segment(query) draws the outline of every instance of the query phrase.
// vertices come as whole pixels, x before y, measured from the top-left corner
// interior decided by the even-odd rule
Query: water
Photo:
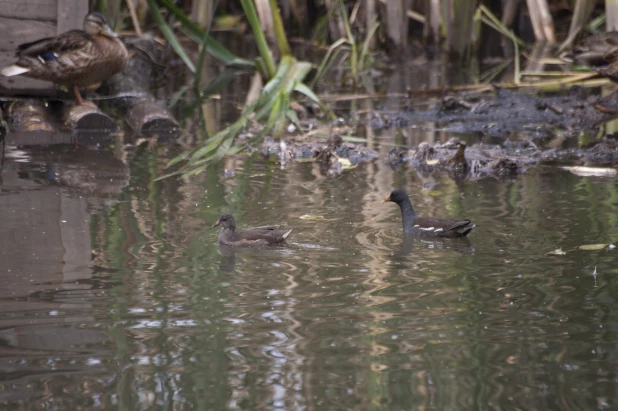
[[[358,167],[333,178],[323,177],[316,163],[288,163],[283,170],[276,161],[253,156],[235,156],[194,178],[150,182],[163,171],[165,147],[152,150],[134,148],[127,162],[113,151],[74,147],[12,150],[3,167],[0,197],[0,401],[3,409],[213,409],[315,410],[354,409],[390,410],[551,409],[616,409],[616,282],[618,250],[578,251],[577,246],[618,241],[615,179],[576,176],[557,168],[542,167],[510,180],[467,181],[458,186],[445,175],[433,178],[439,184],[430,191],[421,189],[424,180],[411,169],[392,170],[380,161]],[[379,204],[394,187],[407,190],[419,214],[441,217],[467,217],[478,225],[467,240],[426,241],[402,239],[399,210],[394,203]],[[240,226],[294,227],[288,246],[253,249],[219,248],[212,224],[222,212],[233,212]],[[562,256],[545,255],[559,247],[568,253]],[[307,214],[324,219],[300,219]]]

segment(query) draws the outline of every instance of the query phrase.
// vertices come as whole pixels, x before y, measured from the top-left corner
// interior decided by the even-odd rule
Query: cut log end
[[[96,108],[84,105],[66,105],[64,108],[63,117],[65,126],[69,127],[73,131],[105,132],[109,133],[119,131],[118,127],[112,118],[102,112]]]
[[[17,132],[52,132],[56,131],[52,121],[48,114],[48,110],[44,103],[40,100],[32,99],[18,100],[10,109],[9,113],[12,129]]]
[[[136,133],[145,137],[152,137],[157,135],[161,138],[169,137],[173,137],[177,135],[179,131],[179,125],[171,114],[160,104],[150,99],[145,99],[141,100],[133,99],[132,103],[128,111],[127,121],[129,125]]]
[[[139,134],[145,137],[151,137],[158,136],[160,140],[167,140],[177,136],[180,130],[179,125],[174,121],[170,119],[164,118],[159,118],[155,119],[150,119],[147,123],[143,124],[140,130],[139,129]]]

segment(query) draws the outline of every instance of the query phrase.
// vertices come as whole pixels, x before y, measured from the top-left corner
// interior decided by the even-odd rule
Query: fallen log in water
[[[137,134],[148,137],[151,137],[158,133],[162,133],[177,134],[179,130],[179,126],[175,119],[162,104],[156,102],[152,96],[139,98],[132,98],[127,109],[127,115],[126,120],[129,125]]]
[[[31,99],[26,99],[17,101],[8,108],[8,115],[12,131],[17,132],[56,132],[57,130],[49,115],[47,108],[41,100]]]
[[[58,132],[58,124],[54,122],[48,107],[44,104],[42,100],[32,99],[19,100],[7,107],[7,115],[10,132],[6,137],[7,143],[21,146],[34,145],[61,144],[72,143],[72,138],[70,134]]]
[[[41,145],[82,143],[88,145],[106,143],[110,141],[110,133],[118,130],[116,123],[107,115],[94,108],[86,106],[79,106],[72,104],[59,106],[47,105],[41,100],[32,98],[19,100],[8,106],[7,111],[8,122],[10,131],[7,136],[7,141],[16,145]]]
[[[64,103],[62,118],[65,126],[69,128],[73,132],[87,131],[94,132],[118,132],[118,127],[113,119],[96,108],[89,106]]]
[[[176,135],[179,131],[178,123],[162,102],[157,101],[152,95],[149,90],[156,76],[157,60],[162,60],[158,57],[161,53],[153,39],[148,36],[144,36],[126,43],[135,54],[123,72],[106,81],[102,89],[102,93],[111,96],[122,96],[114,102],[124,113],[125,119],[129,125],[137,134],[148,137],[156,135]]]

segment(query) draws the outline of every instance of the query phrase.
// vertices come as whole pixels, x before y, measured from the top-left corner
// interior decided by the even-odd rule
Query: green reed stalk
[[[252,0],[241,0],[242,6],[248,21],[252,29],[260,56],[264,62],[267,72],[267,78],[271,78],[275,75],[276,67],[266,40],[266,37],[262,29],[255,6]]]

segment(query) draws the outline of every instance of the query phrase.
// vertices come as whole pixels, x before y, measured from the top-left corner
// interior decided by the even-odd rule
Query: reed
[[[165,178],[176,175],[193,175],[204,171],[210,163],[218,161],[224,157],[238,152],[247,144],[252,144],[261,140],[266,134],[281,135],[287,120],[300,127],[296,114],[290,107],[294,91],[302,94],[319,104],[318,97],[302,82],[311,69],[311,63],[299,61],[291,56],[281,17],[275,0],[271,0],[268,4],[271,15],[272,27],[279,54],[283,56],[278,66],[276,65],[266,39],[255,4],[250,0],[240,0],[252,31],[260,57],[256,67],[263,68],[263,76],[267,81],[258,97],[246,107],[235,122],[204,141],[195,149],[184,153],[169,161],[168,168],[183,163],[180,168],[160,178]],[[241,146],[234,146],[235,137],[247,126],[249,121],[262,123],[262,129]],[[207,47],[208,34],[203,34],[203,52]],[[160,30],[164,22],[158,21]]]

